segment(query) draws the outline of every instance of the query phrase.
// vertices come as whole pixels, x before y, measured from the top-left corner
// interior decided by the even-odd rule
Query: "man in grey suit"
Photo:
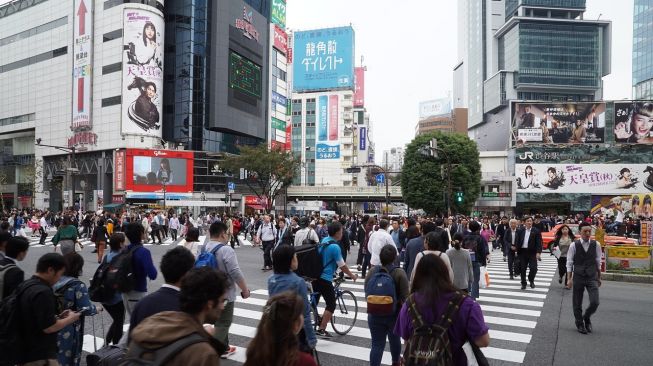
[[[510,280],[514,280],[514,272],[516,252],[517,249],[516,244],[517,236],[519,232],[518,229],[518,220],[512,218],[509,223],[509,228],[505,230],[503,237],[503,252],[505,257],[507,257],[510,279]]]

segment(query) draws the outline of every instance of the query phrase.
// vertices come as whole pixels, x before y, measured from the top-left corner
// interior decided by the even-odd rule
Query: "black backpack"
[[[22,338],[19,303],[21,295],[29,288],[40,283],[38,280],[27,280],[19,285],[17,289],[10,295],[3,299],[0,303],[0,364],[15,364],[19,355],[21,350]]]
[[[115,288],[110,286],[106,283],[108,276],[107,276],[110,266],[110,262],[107,261],[107,257],[105,257],[97,269],[92,279],[88,290],[90,299],[95,302],[106,303],[112,300],[117,292]]]
[[[61,314],[64,311],[69,309],[65,305],[66,301],[65,300],[65,294],[68,289],[81,283],[81,281],[77,279],[72,279],[65,284],[61,287],[57,289],[54,293],[56,301],[56,308],[57,314]],[[77,309],[71,309],[76,311]]]
[[[439,323],[429,324],[425,323],[417,308],[413,295],[408,298],[407,303],[413,326],[414,331],[406,343],[404,354],[404,366],[453,366],[454,362],[448,332],[449,328],[453,322],[465,297],[462,293],[456,292],[450,300],[446,309]]]
[[[322,252],[330,245],[334,244],[338,246],[338,242],[331,242],[324,244],[305,244],[295,248],[295,254],[297,255],[298,263],[298,267],[294,272],[301,277],[307,277],[313,279],[319,279],[325,267],[323,264],[323,258],[319,249],[323,247]],[[331,263],[327,263],[328,266]]]
[[[112,288],[123,293],[132,291],[135,287],[135,278],[133,260],[133,253],[142,246],[136,245],[131,248],[131,249],[122,251],[112,259],[106,272],[106,277],[103,282],[105,286]]]
[[[479,235],[473,234],[465,235],[461,244],[462,248],[467,249],[470,253],[471,258],[472,262],[479,261],[478,255],[479,256],[482,254],[480,248],[482,242]]]
[[[161,366],[166,364],[182,351],[191,345],[202,342],[206,342],[206,339],[197,333],[192,333],[162,347],[154,349],[149,349],[132,342],[124,359],[124,365],[138,365]]]

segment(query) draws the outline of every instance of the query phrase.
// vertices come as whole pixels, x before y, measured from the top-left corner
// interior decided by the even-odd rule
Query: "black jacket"
[[[3,272],[0,272],[0,276],[4,276],[4,280],[2,298],[8,297],[18,286],[18,285],[24,281],[24,272],[16,264],[16,267],[12,267]],[[7,258],[3,258],[0,262],[0,268],[11,264],[15,264],[12,260]]]
[[[516,245],[518,248],[518,253],[523,253],[521,252],[526,251],[531,255],[542,252],[542,241],[541,232],[537,228],[533,227],[531,228],[530,237],[529,235],[528,245],[527,249],[522,248],[525,239],[526,227],[520,228],[517,232],[517,236]]]
[[[280,228],[277,232],[277,245],[287,244],[292,246],[294,244],[292,228],[288,227],[286,227],[282,237],[281,234],[281,230]]]
[[[166,287],[161,287],[160,289],[146,296],[136,304],[131,316],[129,331],[130,332],[147,317],[166,311],[180,311],[179,296],[179,292],[174,289]]]
[[[510,247],[512,244],[512,231],[509,226],[505,231],[504,236],[503,234],[502,240],[505,246],[507,246],[510,251]],[[516,237],[515,240],[515,246],[519,246],[519,241],[518,243],[520,229],[518,227],[515,232]]]

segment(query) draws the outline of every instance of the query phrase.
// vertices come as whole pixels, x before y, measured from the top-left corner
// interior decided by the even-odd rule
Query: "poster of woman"
[[[614,111],[615,115],[614,117],[615,125],[614,129],[615,141],[619,143],[648,144],[653,144],[653,102],[632,102],[628,103],[615,103]]]
[[[140,9],[124,9],[123,77],[122,114],[122,133],[129,135],[143,135],[161,138],[161,121],[163,62],[164,22],[162,16],[154,12]]]

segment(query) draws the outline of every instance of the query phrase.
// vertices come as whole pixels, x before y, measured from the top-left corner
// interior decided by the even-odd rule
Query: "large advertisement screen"
[[[123,18],[123,32],[124,38],[123,55],[122,118],[122,133],[129,135],[143,135],[161,138],[163,74],[164,19],[154,12],[140,9],[124,9]]]
[[[653,127],[653,101],[634,101],[632,102],[615,102],[614,107],[614,129],[615,141],[619,143],[642,144],[653,144],[653,132],[651,131]]]
[[[297,92],[304,91],[340,88],[353,88],[354,76],[354,31],[352,27],[340,27],[306,31],[295,32],[293,38],[295,52],[293,66],[293,90]]]
[[[229,86],[230,88],[243,93],[249,96],[261,99],[262,93],[262,68],[250,60],[231,50],[229,51]]]
[[[591,215],[598,214],[602,214],[608,216],[617,216],[619,211],[623,212],[624,217],[638,218],[643,217],[648,219],[653,217],[653,210],[652,206],[653,194],[649,193],[645,194],[620,195],[616,196],[592,195],[592,208],[590,212]]]
[[[513,108],[512,136],[514,145],[518,147],[530,144],[564,144],[603,143],[605,132],[605,103],[514,103]]]
[[[522,193],[544,193],[548,192],[563,193],[588,193],[599,192],[603,194],[623,194],[630,193],[653,192],[653,167],[646,164],[516,164],[515,169],[517,184],[517,192]]]
[[[164,185],[169,192],[193,192],[193,152],[183,151],[154,150],[138,149],[127,149],[126,174],[126,189],[131,191],[142,192],[150,192],[162,190]]]
[[[421,102],[419,105],[419,118],[422,119],[435,116],[450,115],[451,113],[451,103],[449,98],[442,98],[433,100]]]

